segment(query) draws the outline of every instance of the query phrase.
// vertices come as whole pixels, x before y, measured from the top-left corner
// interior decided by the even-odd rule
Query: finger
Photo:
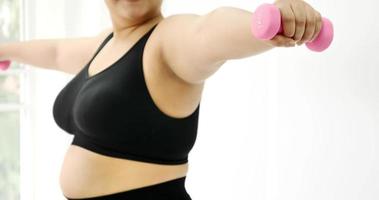
[[[306,22],[306,16],[305,11],[304,4],[300,3],[294,3],[290,5],[292,6],[291,7],[295,16],[295,22],[296,26],[295,30],[295,34],[293,38],[296,42],[300,40],[304,34]]]
[[[282,24],[283,28],[283,31],[284,35],[290,38],[291,38],[294,36],[295,32],[295,16],[292,11],[292,9],[288,6],[289,7],[281,8],[280,8]]]
[[[315,20],[316,18],[313,10],[310,6],[306,6],[306,23],[305,30],[304,34],[302,38],[297,44],[300,45],[304,43],[305,42],[309,41],[314,36],[315,26]]]
[[[291,38],[285,37],[287,36],[280,35],[276,35],[275,37],[270,40],[269,41],[271,45],[278,47],[284,47],[295,46],[295,41]]]
[[[322,27],[322,18],[320,13],[316,11],[315,18],[317,19],[315,19],[316,21],[315,30],[311,40],[309,41],[313,41],[318,35]]]

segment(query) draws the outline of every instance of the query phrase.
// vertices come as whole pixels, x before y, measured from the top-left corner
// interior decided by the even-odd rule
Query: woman
[[[112,22],[112,27],[93,37],[70,39],[36,40],[4,44],[0,45],[0,60],[12,60],[76,75],[61,91],[54,102],[53,115],[58,125],[69,134],[73,134],[74,138],[65,156],[61,171],[60,184],[64,195],[67,199],[132,200],[187,200],[192,199],[183,186],[188,169],[188,154],[195,143],[201,95],[205,80],[213,74],[228,60],[252,56],[276,47],[300,45],[315,38],[322,27],[320,14],[302,0],[279,0],[275,2],[282,15],[284,34],[276,37],[269,41],[256,40],[250,32],[251,12],[231,7],[220,7],[205,15],[183,14],[164,18],[161,12],[162,0],[105,0]]]

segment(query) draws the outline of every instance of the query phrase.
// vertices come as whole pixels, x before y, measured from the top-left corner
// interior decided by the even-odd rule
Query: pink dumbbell
[[[254,36],[259,39],[266,40],[270,40],[278,34],[283,33],[283,28],[282,28],[280,11],[275,5],[266,3],[258,7],[254,13],[252,19],[252,23],[251,30]],[[333,28],[331,21],[323,17],[322,20],[322,27],[318,35],[313,41],[305,43],[308,48],[313,51],[320,52],[328,48],[332,42],[334,33]]]
[[[4,61],[0,61],[0,70],[6,71],[4,70],[7,70],[9,67],[11,62],[8,60]]]

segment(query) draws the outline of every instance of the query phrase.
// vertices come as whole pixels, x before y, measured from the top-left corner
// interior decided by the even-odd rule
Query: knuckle
[[[309,31],[307,33],[308,37],[311,38],[312,38],[312,37],[314,34],[316,30],[317,29],[309,29]]]
[[[304,37],[302,37],[304,38],[299,41],[304,42],[311,40],[312,36],[313,35],[308,35]]]
[[[314,32],[317,32],[319,28],[319,26],[317,22],[316,25],[314,27]]]
[[[295,30],[290,26],[286,26],[282,28],[284,28],[284,34],[287,36],[291,36],[291,37],[295,34]]]
[[[317,21],[321,21],[322,18],[320,13],[317,11],[316,12],[316,19]]]
[[[303,36],[301,40],[304,40],[310,38],[310,37],[312,34],[312,30],[308,29],[307,29]]]
[[[317,25],[315,29],[316,29],[316,32],[319,32],[321,30],[322,24],[321,23],[317,23]]]
[[[290,15],[284,15],[282,21],[283,19],[283,22],[287,23],[291,23],[295,21],[294,17]]]
[[[296,20],[297,25],[303,26],[304,24],[305,26],[306,20],[304,18],[301,18]]]
[[[307,25],[310,26],[315,26],[316,24],[316,23],[314,19],[309,19],[311,20],[307,21]]]

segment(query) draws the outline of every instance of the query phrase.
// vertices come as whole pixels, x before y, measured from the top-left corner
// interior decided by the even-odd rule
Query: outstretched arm
[[[65,38],[43,39],[35,39],[24,41],[11,42],[0,44],[0,61],[5,60],[9,60],[42,68],[56,70],[71,74],[76,74],[91,58],[100,44],[111,31],[111,28],[108,28],[94,36],[75,38]]]
[[[219,69],[222,64],[231,59],[238,59],[256,55],[269,50],[277,46],[294,46],[296,41],[308,41],[317,33],[316,26],[316,19],[320,24],[322,19],[316,18],[316,12],[307,4],[300,0],[278,0],[277,5],[281,11],[284,31],[285,35],[277,35],[272,40],[266,41],[259,40],[254,37],[251,32],[251,20],[253,13],[242,9],[231,7],[220,7],[205,15],[185,14],[169,16],[158,26],[161,32],[160,37],[160,47],[161,55],[164,61],[177,76],[189,83],[194,84],[200,84]]]
[[[203,82],[208,77],[217,71],[220,66],[230,59],[235,59],[250,56],[264,52],[274,47],[251,36],[250,27],[252,13],[241,9],[229,7],[220,7],[205,15],[184,14],[168,16],[160,25],[162,30],[161,39],[161,47],[162,57],[166,63],[178,76],[186,81],[194,84]]]

